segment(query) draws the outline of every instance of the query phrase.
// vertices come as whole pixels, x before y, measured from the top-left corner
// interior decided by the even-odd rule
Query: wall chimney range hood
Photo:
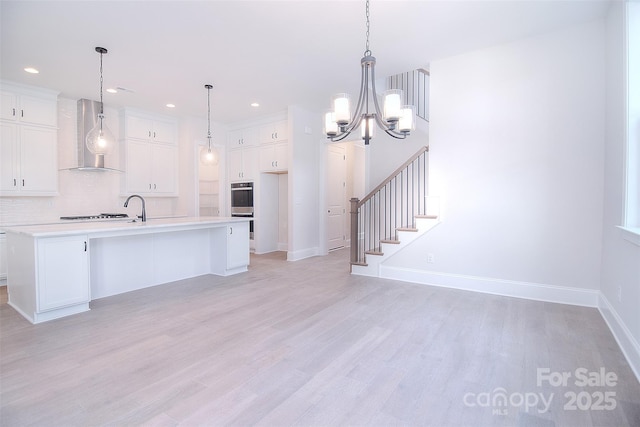
[[[105,167],[104,162],[104,154],[93,154],[88,148],[86,142],[87,134],[93,129],[97,122],[100,109],[100,102],[86,99],[79,99],[77,102],[77,152],[78,166],[69,170],[94,171],[100,171],[123,172],[119,170]]]

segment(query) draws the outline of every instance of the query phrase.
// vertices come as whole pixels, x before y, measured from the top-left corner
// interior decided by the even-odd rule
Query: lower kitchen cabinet
[[[229,270],[246,266],[249,264],[249,225],[248,221],[243,223],[235,223],[227,226],[227,268]]]
[[[37,240],[37,293],[38,297],[37,308],[37,313],[90,302],[88,236],[80,235],[55,238],[45,238]]]

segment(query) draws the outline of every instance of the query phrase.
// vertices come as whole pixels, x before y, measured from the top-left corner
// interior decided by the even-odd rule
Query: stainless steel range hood
[[[85,99],[79,99],[77,102],[77,152],[78,166],[70,170],[93,171],[103,171],[122,172],[122,171],[104,166],[104,155],[100,154],[94,154],[89,151],[85,142],[87,135],[97,122],[97,116],[100,111],[100,103],[96,101]]]

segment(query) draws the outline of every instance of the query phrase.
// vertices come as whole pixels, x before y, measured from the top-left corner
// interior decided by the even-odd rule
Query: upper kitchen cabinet
[[[125,109],[121,113],[121,137],[121,141],[124,146],[121,153],[125,167],[122,190],[124,195],[134,193],[150,197],[174,197],[178,195],[178,148],[177,144],[178,126],[177,120],[170,117],[150,114]]]
[[[230,131],[228,134],[228,149],[240,148],[248,146],[253,146],[258,145],[258,128],[246,128]]]
[[[0,196],[52,196],[58,193],[57,142],[57,92],[5,82],[1,82],[1,104],[0,130],[1,134],[0,147]]]
[[[177,139],[177,123],[171,118],[165,118],[144,113],[136,112],[129,110],[125,110],[124,115],[124,138],[137,139],[162,143],[175,144]]]
[[[2,83],[1,100],[0,119],[27,124],[57,127],[57,93],[38,89],[26,89],[21,86],[15,86]]]
[[[286,120],[283,120],[261,126],[260,129],[260,143],[268,143],[284,141],[288,139],[288,133],[287,129],[288,125]]]

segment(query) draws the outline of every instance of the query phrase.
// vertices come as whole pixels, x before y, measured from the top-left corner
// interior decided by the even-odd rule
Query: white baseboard
[[[396,280],[485,293],[534,300],[590,307],[598,307],[598,299],[600,292],[596,290],[581,289],[533,283],[481,277],[434,272],[380,265],[380,277]]]
[[[296,261],[307,258],[320,255],[320,251],[318,247],[309,248],[297,251],[287,251],[287,261]]]
[[[629,330],[618,314],[605,296],[600,292],[598,308],[601,314],[612,333],[627,360],[638,380],[640,383],[640,344],[634,338]]]

